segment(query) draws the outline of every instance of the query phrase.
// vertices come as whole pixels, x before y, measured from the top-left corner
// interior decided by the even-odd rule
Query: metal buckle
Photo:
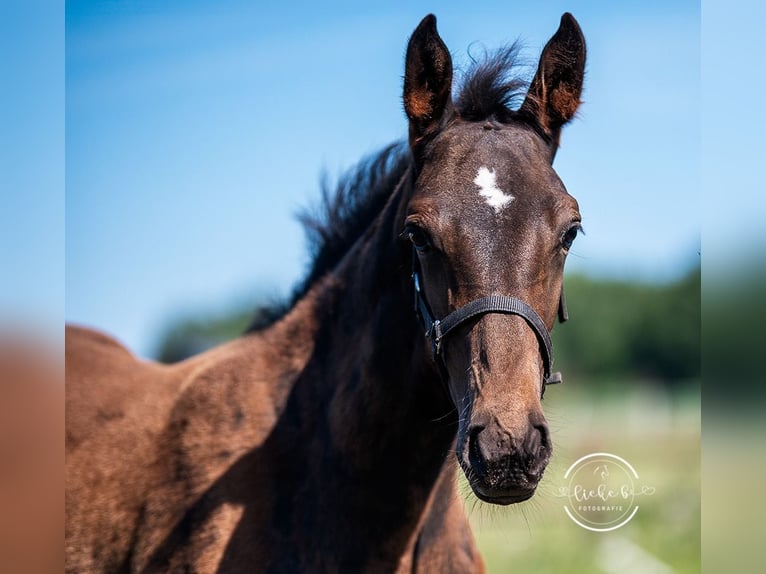
[[[441,327],[441,323],[438,319],[433,322],[431,329],[431,335],[432,343],[434,347],[434,354],[439,356],[441,349],[442,334]]]

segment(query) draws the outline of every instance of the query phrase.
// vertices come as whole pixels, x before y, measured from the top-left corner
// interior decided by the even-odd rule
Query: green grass
[[[582,573],[698,573],[700,569],[700,440],[699,396],[694,393],[674,397],[639,385],[626,385],[626,391],[616,396],[596,398],[576,394],[575,389],[557,389],[546,396],[545,408],[554,438],[555,454],[536,496],[526,503],[503,508],[477,502],[466,483],[461,484],[473,530],[489,572]],[[569,465],[581,456],[593,452],[609,452],[627,459],[640,474],[640,483],[656,487],[655,495],[642,499],[637,515],[625,526],[612,532],[600,533],[588,531],[573,523],[563,510],[563,502],[553,495],[557,487],[567,483],[562,477]]]

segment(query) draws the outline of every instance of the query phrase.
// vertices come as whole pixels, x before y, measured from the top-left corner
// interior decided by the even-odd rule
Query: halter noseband
[[[490,313],[513,314],[523,317],[535,333],[539,342],[544,366],[543,384],[541,393],[543,397],[546,385],[562,383],[561,372],[551,372],[553,361],[552,343],[549,332],[540,316],[527,304],[518,298],[502,295],[492,295],[473,300],[453,311],[442,319],[434,319],[421,287],[417,254],[413,249],[413,270],[412,274],[415,298],[415,311],[424,326],[426,336],[431,344],[432,356],[439,369],[441,377],[446,383],[447,371],[443,356],[443,341],[445,337],[463,323],[475,317]],[[558,319],[562,323],[569,319],[564,294],[562,287],[558,310]]]

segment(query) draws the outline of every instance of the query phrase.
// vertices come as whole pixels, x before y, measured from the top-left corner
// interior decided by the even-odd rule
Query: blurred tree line
[[[700,301],[700,270],[698,266],[679,280],[666,284],[656,284],[597,279],[579,275],[567,275],[565,285],[570,321],[555,328],[553,334],[556,368],[563,370],[566,376],[604,382],[621,381],[627,378],[648,380],[671,386],[698,381],[700,376]],[[176,362],[244,333],[258,311],[252,307],[212,316],[199,316],[182,319],[171,324],[161,338],[156,357],[161,362]]]
[[[686,382],[699,381],[701,369],[701,295],[701,269],[697,267],[678,280],[668,284],[651,284],[593,279],[582,276],[567,276],[565,284],[570,321],[554,329],[553,337],[557,368],[563,369],[566,374],[608,381],[627,377],[651,380],[673,386]]]
[[[703,295],[704,328],[703,333],[704,369],[706,399],[711,407],[711,412],[721,409],[733,409],[739,418],[743,411],[753,411],[762,418],[764,400],[766,400],[766,373],[760,364],[763,351],[763,330],[766,323],[766,263],[762,256],[763,248],[756,243],[757,250],[750,251],[744,249],[732,254],[730,262],[715,261],[706,267]]]

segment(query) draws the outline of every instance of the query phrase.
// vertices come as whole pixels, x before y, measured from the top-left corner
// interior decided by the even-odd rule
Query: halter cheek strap
[[[512,314],[521,316],[534,331],[539,342],[544,368],[543,384],[541,393],[543,397],[546,385],[562,383],[561,372],[551,372],[553,361],[552,343],[549,332],[540,316],[527,304],[518,298],[502,295],[492,295],[476,299],[453,311],[442,319],[434,319],[422,289],[420,275],[417,265],[417,253],[413,253],[413,279],[415,299],[415,311],[423,324],[426,336],[431,344],[432,355],[440,371],[442,377],[446,382],[447,372],[443,356],[443,339],[462,324],[476,317],[489,313]],[[568,318],[565,297],[562,289],[558,311],[559,322],[565,322]]]

